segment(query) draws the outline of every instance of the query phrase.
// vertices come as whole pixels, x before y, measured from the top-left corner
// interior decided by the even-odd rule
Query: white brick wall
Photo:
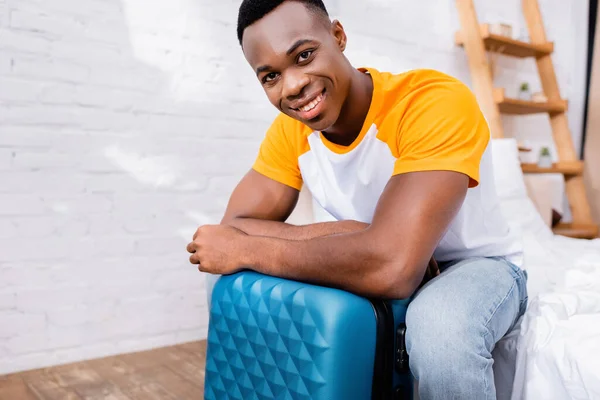
[[[0,0],[0,373],[4,373],[203,338],[207,327],[204,279],[188,262],[184,247],[198,224],[219,221],[232,187],[250,166],[266,127],[275,115],[238,48],[234,24],[239,1],[173,0],[166,3],[158,0]],[[341,18],[349,34],[348,57],[355,63],[395,71],[424,67],[440,69],[471,83],[464,53],[452,43],[458,21],[452,0],[403,1],[377,0],[355,2],[327,1],[333,15]],[[587,1],[542,0],[549,36],[556,41],[556,61],[562,91],[570,101],[570,121],[576,139],[580,137]],[[476,2],[482,21],[506,21],[521,27],[519,0],[496,2],[480,0]],[[521,80],[535,76],[531,62],[502,59],[498,82],[516,88]],[[542,117],[505,120],[511,132],[521,134],[523,129],[536,129],[538,141],[549,140],[549,123]]]

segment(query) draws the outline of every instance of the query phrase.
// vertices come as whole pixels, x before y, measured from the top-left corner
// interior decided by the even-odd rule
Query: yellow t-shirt
[[[489,128],[473,94],[464,84],[452,77],[434,70],[416,70],[401,74],[382,73],[369,67],[361,70],[371,75],[374,88],[370,108],[359,135],[350,146],[343,146],[330,142],[319,132],[313,132],[308,126],[283,114],[276,118],[266,135],[253,168],[259,173],[298,190],[305,184],[316,202],[335,220],[349,219],[370,222],[380,195],[391,176],[415,171],[448,170],[462,173],[470,177],[469,191],[463,207],[437,251],[436,257],[441,261],[475,255],[488,256],[503,256],[520,253],[519,245],[515,244],[505,221],[497,211],[499,207],[494,188],[491,159],[485,157],[490,139]],[[486,213],[497,213],[496,217],[486,217]],[[478,187],[485,181],[485,188]]]

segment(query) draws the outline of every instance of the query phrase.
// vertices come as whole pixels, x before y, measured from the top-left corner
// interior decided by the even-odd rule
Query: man
[[[459,81],[436,71],[420,70],[394,75],[369,68],[356,70],[344,56],[347,37],[339,21],[331,21],[321,0],[244,0],[239,10],[238,35],[244,54],[272,104],[281,112],[267,132],[254,165],[233,192],[221,225],[199,227],[187,249],[199,270],[213,274],[229,274],[245,268],[271,275],[336,287],[368,297],[407,298],[415,294],[407,313],[407,343],[411,370],[418,382],[422,399],[495,399],[491,352],[496,342],[512,328],[526,306],[526,278],[519,266],[522,260],[521,245],[502,217],[494,188],[488,127],[472,93]],[[283,223],[295,207],[303,183],[314,198],[337,221],[298,226]],[[417,291],[433,256],[439,261],[441,273]]]

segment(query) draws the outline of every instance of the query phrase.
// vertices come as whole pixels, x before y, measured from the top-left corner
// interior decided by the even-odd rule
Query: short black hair
[[[285,0],[244,0],[240,6],[238,15],[237,32],[239,43],[242,44],[243,34],[246,28],[262,18],[284,2]],[[310,10],[328,17],[329,15],[325,6],[322,0],[292,0],[303,4]]]

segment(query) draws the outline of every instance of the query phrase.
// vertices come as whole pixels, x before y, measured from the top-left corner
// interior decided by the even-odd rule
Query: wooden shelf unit
[[[587,224],[565,223],[561,223],[553,228],[553,232],[558,235],[568,236],[574,238],[589,239],[598,238],[598,226],[594,224]]]
[[[490,25],[478,23],[473,0],[455,0],[459,15],[461,30],[455,34],[455,42],[464,48],[471,73],[473,90],[489,125],[493,138],[504,138],[504,132],[501,114],[524,115],[542,113],[548,114],[559,161],[550,168],[541,168],[531,164],[522,164],[522,170],[527,173],[559,173],[564,175],[566,191],[574,223],[560,225],[555,231],[568,236],[587,238],[594,238],[598,232],[598,226],[594,225],[583,179],[583,167],[573,144],[566,113],[568,104],[561,96],[551,56],[555,46],[547,39],[538,0],[521,0],[523,12],[529,33],[530,43],[490,33]],[[549,101],[543,103],[510,98],[506,97],[504,88],[494,88],[492,73],[487,52],[494,52],[508,56],[534,58],[536,63],[543,92]]]
[[[524,173],[540,174],[541,173],[558,173],[562,174],[566,176],[580,176],[583,174],[584,164],[582,161],[559,161],[561,162],[554,163],[552,167],[548,168],[541,168],[536,164],[523,163],[521,166]]]
[[[550,42],[538,44],[530,43],[490,33],[489,24],[481,24],[480,27],[481,37],[484,43],[485,49],[489,51],[520,58],[532,57],[537,58],[553,53],[554,48],[554,44]],[[455,33],[455,41],[458,46],[463,46],[464,42],[461,31]]]
[[[546,113],[553,114],[565,112],[567,109],[567,102],[564,100],[541,102],[536,102],[512,98],[506,97],[504,88],[495,88],[493,93],[495,101],[499,108],[500,112],[504,114],[523,115],[542,113]]]

